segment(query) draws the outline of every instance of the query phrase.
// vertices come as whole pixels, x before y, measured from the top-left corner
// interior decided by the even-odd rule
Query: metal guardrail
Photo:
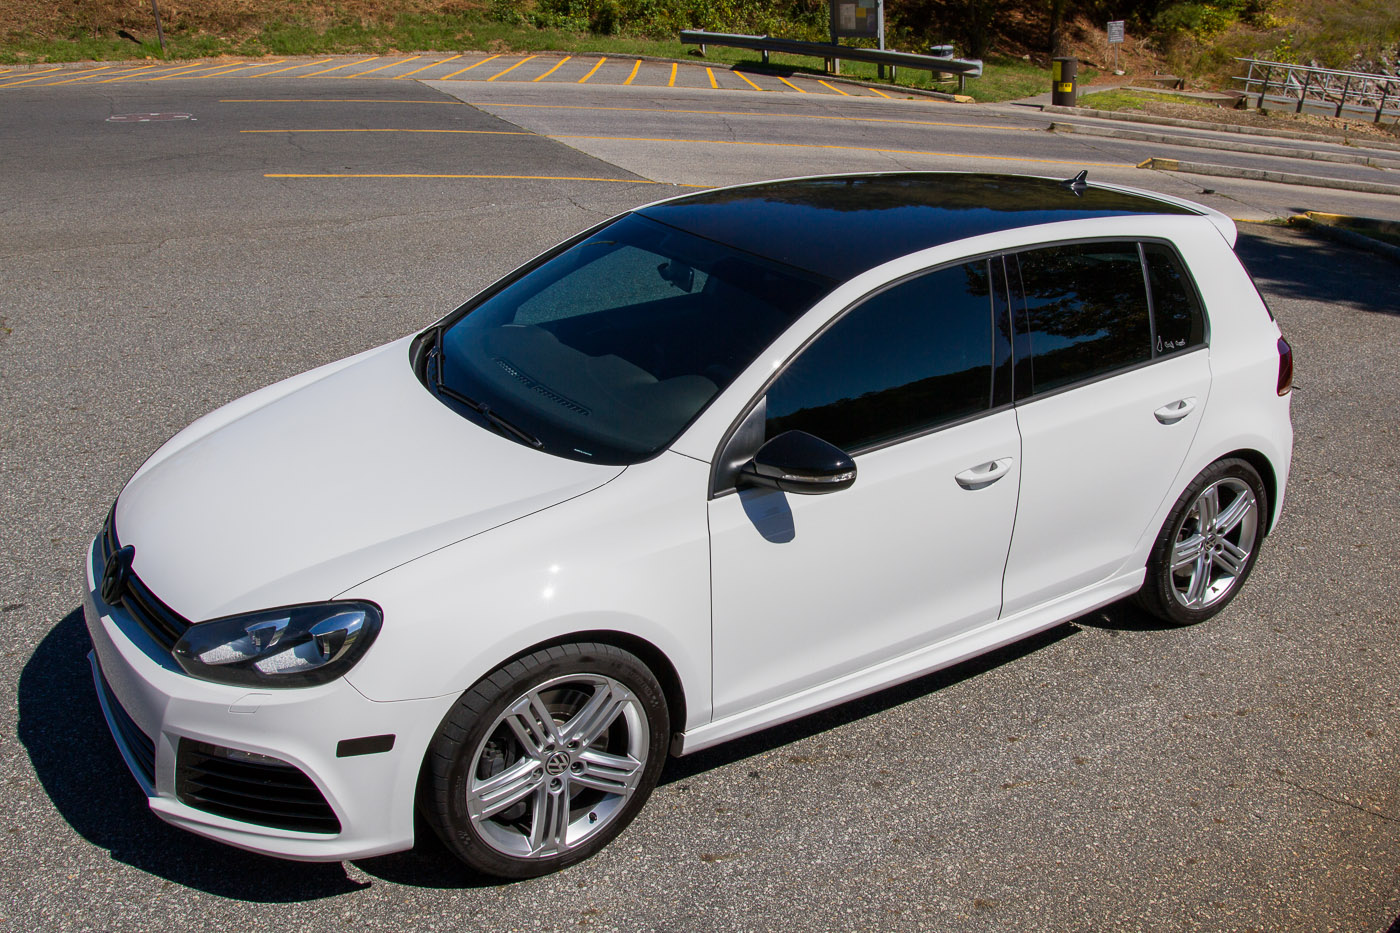
[[[1244,58],[1235,60],[1248,65],[1248,75],[1234,76],[1233,80],[1243,82],[1245,94],[1260,108],[1268,102],[1291,107],[1298,113],[1325,113],[1338,117],[1349,115],[1368,118],[1377,123],[1400,120],[1400,76],[1346,71]]]
[[[842,59],[890,66],[892,79],[898,67],[906,67],[938,73],[955,74],[958,78],[960,91],[964,90],[967,77],[980,77],[983,72],[982,60],[967,60],[945,57],[785,39],[768,36],[714,33],[696,30],[682,30],[679,40],[684,44],[699,45],[702,55],[706,45],[742,48],[762,52],[764,64],[769,63],[769,54],[773,52],[823,58],[828,62],[828,68],[839,73],[839,63]]]

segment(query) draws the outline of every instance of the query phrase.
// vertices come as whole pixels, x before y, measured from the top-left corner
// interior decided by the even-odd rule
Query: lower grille
[[[145,734],[124,709],[111,690],[104,674],[94,658],[93,663],[96,684],[108,715],[108,722],[114,734],[130,753],[127,763],[140,772],[139,776],[144,778],[148,786],[154,787],[155,750],[153,740]]]
[[[321,792],[305,773],[293,765],[270,757],[243,752],[189,739],[180,739],[177,759],[176,792],[179,799],[188,806],[239,821],[271,827],[305,832],[331,834],[339,833],[341,828],[339,820]]]

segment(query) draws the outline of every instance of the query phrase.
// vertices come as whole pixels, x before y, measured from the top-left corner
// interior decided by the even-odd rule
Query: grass
[[[1078,103],[1082,106],[1105,111],[1114,111],[1143,110],[1148,102],[1159,102],[1192,105],[1211,109],[1215,106],[1212,102],[1186,96],[1116,89],[1106,91],[1087,93],[1081,92]]]
[[[678,41],[596,35],[503,22],[476,8],[458,12],[402,13],[382,22],[347,14],[327,23],[275,18],[237,36],[166,27],[167,51],[162,55],[153,30],[126,30],[127,39],[75,29],[69,39],[40,38],[12,33],[8,41],[0,41],[0,64],[158,59],[181,60],[230,55],[243,57],[428,52],[455,53],[463,51],[593,53],[622,57],[636,55],[700,62],[722,66],[741,65],[763,68],[758,52],[709,46],[703,58]],[[980,103],[1022,98],[1050,90],[1049,70],[1021,60],[986,61],[983,77],[968,79],[965,93]],[[905,68],[898,70],[898,81],[880,80],[876,65],[843,60],[841,76],[906,87],[957,93],[957,79],[934,81],[929,72]],[[825,77],[820,58],[773,54],[770,68]]]

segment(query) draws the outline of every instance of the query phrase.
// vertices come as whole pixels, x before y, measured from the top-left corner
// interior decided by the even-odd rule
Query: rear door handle
[[[1195,408],[1197,401],[1196,397],[1190,397],[1167,404],[1153,412],[1157,420],[1163,424],[1173,424],[1187,417]]]
[[[981,464],[956,474],[955,479],[964,489],[980,489],[993,483],[1008,473],[1013,462],[1013,458],[1003,458]]]

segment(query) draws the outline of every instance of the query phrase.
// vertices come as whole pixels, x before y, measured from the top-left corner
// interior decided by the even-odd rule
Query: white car
[[[544,874],[596,853],[638,813],[669,754],[683,755],[953,664],[1134,594],[1146,610],[1183,625],[1217,614],[1240,590],[1281,510],[1291,454],[1291,351],[1232,248],[1237,231],[1226,216],[1183,200],[1084,181],[937,172],[818,177],[719,189],[652,204],[605,222],[536,258],[423,332],[257,391],[200,419],[160,448],[127,483],[90,551],[85,607],[97,693],[118,746],[157,815],[177,826],[253,851],[301,860],[353,859],[412,847],[415,804],[451,849],[476,870],[510,878]]]

